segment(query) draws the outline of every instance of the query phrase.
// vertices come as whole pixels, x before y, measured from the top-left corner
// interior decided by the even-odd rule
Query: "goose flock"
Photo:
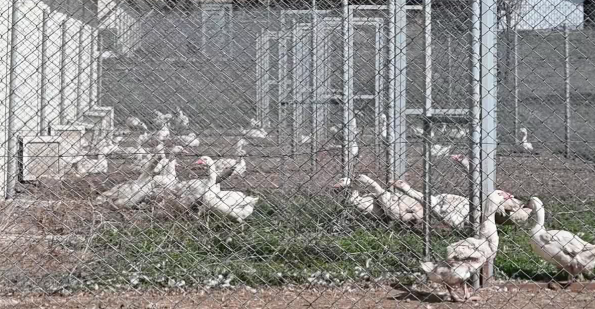
[[[108,172],[107,156],[116,153],[133,158],[135,167],[141,174],[136,178],[116,185],[100,194],[96,199],[97,204],[107,204],[116,209],[133,207],[149,197],[154,197],[166,190],[171,192],[183,207],[199,206],[199,213],[214,212],[240,223],[244,222],[253,212],[260,198],[239,191],[221,190],[220,183],[230,177],[245,175],[247,168],[244,147],[248,144],[244,138],[240,139],[234,144],[235,156],[215,159],[203,155],[193,164],[208,168],[208,177],[180,181],[175,170],[180,156],[190,154],[187,148],[200,148],[200,142],[195,133],[181,134],[188,129],[189,119],[178,107],[176,115],[166,114],[156,111],[152,123],[157,131],[149,132],[148,126],[136,117],[129,117],[126,121],[127,130],[141,132],[132,147],[119,146],[123,137],[115,137],[99,144],[97,160],[85,155],[74,156],[70,161],[77,177]],[[445,285],[454,302],[479,299],[470,295],[466,281],[497,256],[499,242],[498,225],[507,224],[519,226],[535,214],[536,220],[529,237],[532,248],[537,255],[561,270],[565,270],[572,280],[577,280],[583,272],[595,269],[595,246],[567,231],[548,230],[544,227],[545,213],[543,203],[538,197],[532,197],[529,202],[524,204],[509,193],[496,189],[487,198],[482,208],[484,218],[478,236],[460,240],[449,245],[443,258],[437,261],[424,261],[419,264],[429,280]],[[370,218],[414,225],[422,223],[424,219],[423,194],[401,179],[391,182],[386,189],[371,177],[361,174],[353,178],[342,178],[332,186],[347,193],[342,202]],[[431,197],[429,206],[432,215],[447,229],[464,229],[470,222],[470,200],[466,197],[453,194],[439,194]],[[240,128],[243,137],[265,139],[268,135],[259,122],[252,118],[249,129]],[[517,145],[523,152],[534,152],[533,146],[528,140],[528,131],[522,127]],[[460,128],[448,130],[445,124],[438,131],[452,138],[461,138],[468,135],[468,131]],[[431,156],[448,157],[453,146],[434,145],[431,149]],[[470,158],[461,154],[454,154],[449,157],[468,172]],[[386,116],[380,118],[382,130],[379,134],[386,138]],[[464,292],[463,297],[458,296],[453,287],[461,286]],[[159,144],[152,148],[145,146],[149,140],[156,140]],[[359,148],[355,142],[351,151],[357,159]],[[413,126],[414,135],[423,135],[423,129]],[[300,142],[311,143],[311,136],[302,136]],[[331,127],[331,133],[336,135],[341,132],[337,127]],[[164,146],[166,141],[173,141],[176,145],[169,147]],[[355,119],[350,125],[359,133]]]
[[[99,173],[106,173],[108,168],[107,154],[120,154],[134,159],[134,168],[141,172],[138,178],[118,184],[100,194],[95,200],[96,204],[107,204],[116,209],[134,207],[148,198],[153,198],[167,191],[172,194],[181,205],[188,208],[198,204],[200,212],[212,211],[238,222],[242,222],[251,215],[259,198],[247,195],[238,191],[221,191],[218,185],[228,177],[245,175],[247,167],[245,159],[247,141],[242,138],[234,144],[235,157],[215,159],[205,156],[193,163],[197,166],[205,166],[208,170],[208,177],[180,181],[177,176],[176,169],[180,155],[189,156],[188,148],[197,148],[201,144],[195,133],[181,134],[188,129],[189,119],[179,107],[176,115],[166,114],[156,111],[152,124],[158,129],[153,132],[148,132],[148,126],[136,117],[130,117],[126,120],[127,132],[140,131],[141,133],[135,141],[135,145],[131,147],[120,146],[123,137],[116,137],[99,145],[98,159],[91,159],[84,155],[74,158],[72,163],[78,177]],[[249,137],[265,138],[267,134],[249,134],[256,132],[265,132],[258,128],[259,124],[252,120],[253,129],[243,132]],[[146,142],[154,140],[159,143],[154,147],[146,147]],[[176,145],[169,147],[165,146],[166,141],[172,141]],[[170,131],[170,125],[174,132]]]

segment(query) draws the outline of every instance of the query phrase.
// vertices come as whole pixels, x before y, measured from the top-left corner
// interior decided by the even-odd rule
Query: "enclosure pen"
[[[516,304],[529,308],[588,308],[595,295],[592,274],[595,267],[594,118],[595,43],[589,2],[529,0],[525,2],[486,0],[437,2],[396,0],[362,1],[103,0],[93,1],[2,0],[6,8],[0,11],[0,90],[6,104],[0,105],[0,167],[0,248],[4,262],[0,264],[2,303],[14,307],[130,307],[274,308],[398,308],[453,307],[501,308]]]

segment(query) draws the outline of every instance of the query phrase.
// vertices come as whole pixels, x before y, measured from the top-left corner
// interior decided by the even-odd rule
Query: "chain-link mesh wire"
[[[545,1],[418,2],[390,1],[103,1],[6,0],[0,9],[1,122],[3,126],[0,180],[6,200],[2,202],[0,287],[10,305],[37,306],[62,302],[51,295],[70,296],[66,303],[81,307],[130,305],[198,307],[382,307],[427,308],[435,306],[458,307],[447,300],[470,301],[478,295],[480,307],[592,308],[588,282],[595,263],[593,239],[593,128],[590,103],[593,73],[591,2]]]

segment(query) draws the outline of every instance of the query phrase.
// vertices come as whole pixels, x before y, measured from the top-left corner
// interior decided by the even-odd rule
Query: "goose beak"
[[[333,185],[333,188],[341,188],[342,187],[342,183],[337,183]]]
[[[200,159],[196,161],[195,164],[201,165],[205,165],[206,163],[204,160]]]

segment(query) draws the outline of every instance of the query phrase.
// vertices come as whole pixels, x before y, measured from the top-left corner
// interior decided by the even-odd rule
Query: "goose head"
[[[404,180],[399,179],[399,180],[394,181],[391,185],[395,188],[405,192],[409,191],[411,188],[411,186]]]
[[[172,154],[187,153],[189,152],[182,146],[178,145],[173,147],[172,147],[170,151]]]
[[[512,194],[502,190],[496,190],[488,195],[486,202],[484,206],[484,214],[486,218],[490,218],[494,216],[501,204],[510,199],[515,198]]]
[[[214,160],[208,156],[201,156],[195,163],[195,164],[202,165],[209,167],[214,165]]]
[[[351,181],[349,178],[345,177],[340,179],[339,180],[339,181],[333,185],[333,188],[338,189],[340,189],[348,187],[351,185]]]

